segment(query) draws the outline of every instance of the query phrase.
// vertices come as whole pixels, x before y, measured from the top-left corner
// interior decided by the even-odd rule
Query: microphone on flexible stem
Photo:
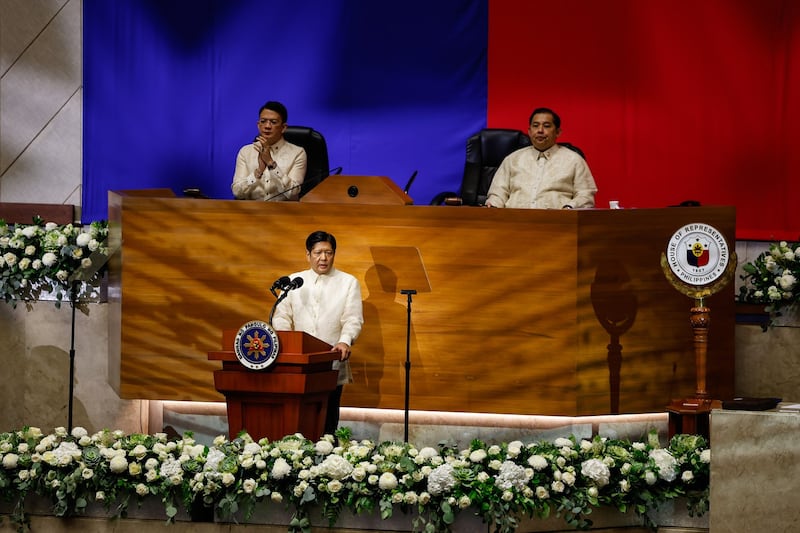
[[[276,302],[274,303],[269,316],[269,324],[272,328],[274,314],[277,307],[287,296],[289,292],[302,286],[304,281],[302,277],[297,277],[291,280],[288,276],[283,276],[274,283],[272,288],[270,289],[273,295],[276,296]],[[279,289],[283,292],[278,296],[274,290]]]
[[[270,292],[277,298],[278,296],[276,292],[277,289],[284,291],[286,290],[286,287],[292,282],[288,276],[282,276],[276,280],[270,288]]]

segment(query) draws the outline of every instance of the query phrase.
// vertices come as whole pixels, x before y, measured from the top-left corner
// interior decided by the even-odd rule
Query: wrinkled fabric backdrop
[[[800,151],[794,148],[800,129],[800,3],[787,0],[562,1],[545,4],[520,0],[469,0],[382,2],[362,0],[309,0],[289,3],[259,0],[84,0],[84,153],[83,222],[107,217],[107,190],[199,187],[211,197],[229,199],[236,150],[253,139],[258,109],[266,100],[282,100],[289,109],[289,124],[312,126],[327,138],[331,167],[342,167],[343,174],[388,176],[402,187],[415,170],[419,173],[410,193],[416,204],[427,204],[440,191],[458,191],[463,169],[466,137],[484,127],[526,128],[529,113],[536,106],[552,106],[562,116],[562,138],[583,148],[599,187],[598,208],[615,199],[624,207],[663,207],[694,199],[705,205],[736,205],[738,239],[800,239],[800,211],[793,207],[800,195]]]

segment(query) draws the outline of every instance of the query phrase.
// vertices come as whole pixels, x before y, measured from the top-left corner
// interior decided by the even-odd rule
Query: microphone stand
[[[277,307],[287,296],[289,291],[285,289],[278,297],[273,289],[272,293],[276,296],[276,300],[271,309],[269,317],[269,325],[271,329],[273,326],[273,318],[275,311]]]
[[[73,414],[74,392],[75,360],[75,329],[76,317],[77,295],[78,287],[80,282],[74,280],[70,287],[71,323],[71,341],[69,353],[69,385],[68,414],[68,432],[71,433],[73,428]]]
[[[407,323],[406,346],[405,379],[405,401],[404,434],[404,442],[408,443],[409,431],[409,409],[410,387],[410,373],[411,369],[410,352],[411,309],[412,295],[418,292],[412,289],[403,289],[399,293],[407,295]]]

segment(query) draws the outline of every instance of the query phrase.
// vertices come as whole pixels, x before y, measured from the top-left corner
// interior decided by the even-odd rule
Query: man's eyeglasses
[[[316,250],[311,252],[312,257],[322,257],[320,256],[332,257],[335,253],[335,251],[331,250]]]

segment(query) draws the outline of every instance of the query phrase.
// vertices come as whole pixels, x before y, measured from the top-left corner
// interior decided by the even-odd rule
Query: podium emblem
[[[234,351],[241,364],[252,370],[262,370],[270,366],[276,359],[280,349],[278,335],[268,324],[262,321],[250,321],[242,326],[238,331],[234,343]]]

